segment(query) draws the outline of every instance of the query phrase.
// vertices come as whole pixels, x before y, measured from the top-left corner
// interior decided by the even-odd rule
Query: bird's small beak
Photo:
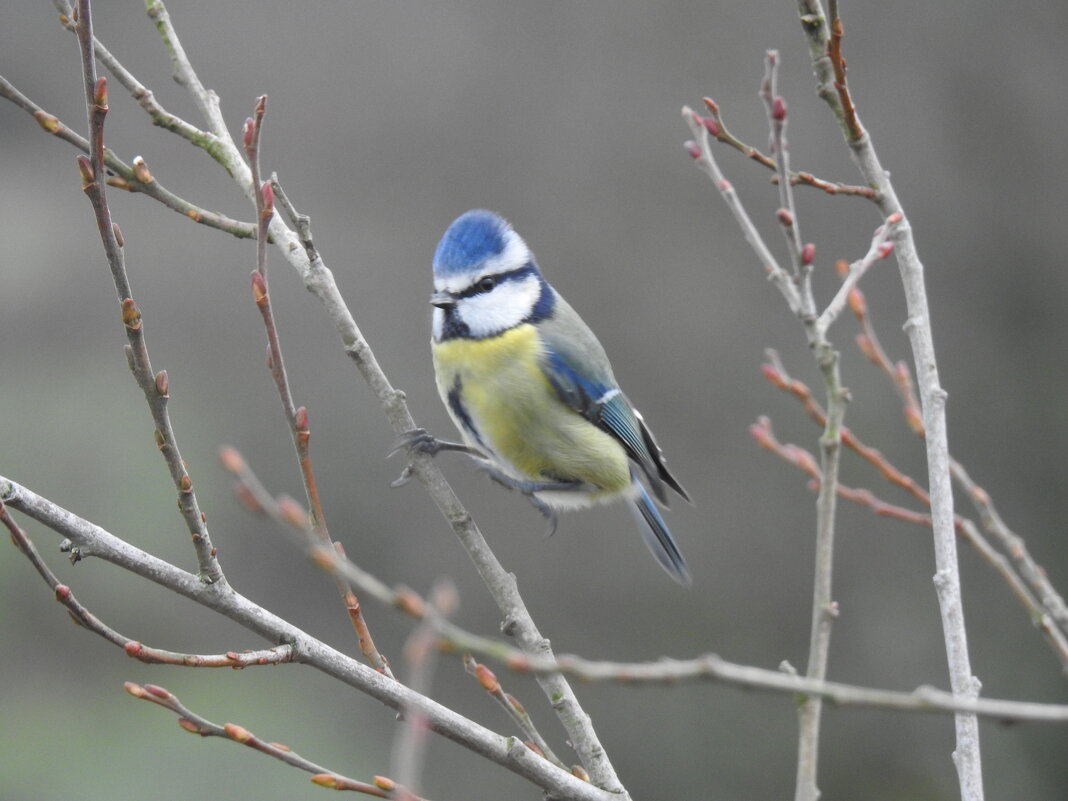
[[[449,293],[445,292],[435,292],[430,299],[430,304],[438,308],[445,309],[455,306],[455,301]]]

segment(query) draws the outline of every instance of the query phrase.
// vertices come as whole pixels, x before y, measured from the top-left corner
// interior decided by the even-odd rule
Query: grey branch
[[[620,796],[600,789],[569,774],[536,755],[514,738],[505,738],[338,651],[239,594],[224,582],[205,584],[195,576],[140,549],[12,481],[0,475],[0,501],[69,539],[84,557],[95,556],[191,600],[230,619],[273,644],[288,643],[294,651],[293,662],[309,665],[395,709],[415,708],[425,715],[430,729],[525,778],[557,798],[581,801],[619,801]]]

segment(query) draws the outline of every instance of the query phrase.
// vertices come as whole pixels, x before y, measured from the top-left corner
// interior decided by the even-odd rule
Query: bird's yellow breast
[[[499,466],[523,480],[581,481],[603,490],[606,497],[628,489],[631,483],[628,460],[620,443],[563,403],[542,369],[543,347],[534,326],[525,323],[494,337],[475,340],[456,339],[433,343],[432,348],[439,394],[468,443],[478,448],[480,442],[465,427],[462,413],[467,415],[483,444],[505,463]]]

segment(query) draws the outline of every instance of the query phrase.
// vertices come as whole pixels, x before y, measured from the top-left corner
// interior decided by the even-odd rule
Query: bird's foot
[[[552,536],[556,531],[557,523],[557,515],[551,506],[536,496],[536,493],[552,491],[556,492],[583,491],[586,487],[581,481],[527,481],[516,479],[493,467],[483,465],[481,469],[488,475],[490,479],[503,486],[524,495],[535,508],[548,522],[546,537]]]
[[[442,451],[452,451],[466,453],[472,456],[482,456],[477,451],[464,444],[437,439],[424,428],[418,427],[407,432],[393,442],[386,459],[405,449],[410,457],[418,452],[433,457]],[[391,483],[391,487],[399,487],[409,482],[413,474],[413,467],[410,461],[402,471],[399,477]]]

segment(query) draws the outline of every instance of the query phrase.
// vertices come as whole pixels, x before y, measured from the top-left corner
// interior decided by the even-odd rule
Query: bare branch
[[[123,687],[133,697],[153,703],[177,713],[179,726],[184,730],[205,737],[218,737],[230,740],[263,753],[289,765],[313,774],[312,781],[319,785],[341,790],[350,790],[381,798],[396,798],[387,788],[380,786],[378,777],[373,785],[345,777],[302,757],[287,746],[277,743],[263,741],[243,726],[231,723],[223,725],[216,724],[189,709],[173,693],[157,685],[140,685],[127,681]],[[383,780],[381,784],[387,784],[389,780]]]
[[[899,213],[901,218],[895,238],[895,250],[905,292],[908,316],[905,328],[912,346],[922,406],[931,500],[936,569],[935,584],[941,613],[952,691],[971,700],[978,696],[980,684],[970,668],[956,548],[955,525],[945,409],[947,394],[940,384],[922,264],[912,234],[911,226],[897,197],[894,187],[857,115],[845,83],[845,66],[841,53],[842,29],[835,2],[830,26],[819,0],[798,0],[802,26],[807,36],[820,92],[838,118],[864,181],[877,190],[877,203],[885,219]],[[975,715],[959,714],[956,718],[957,747],[954,754],[963,801],[982,801],[983,792],[978,723]]]
[[[536,755],[517,740],[501,736],[427,697],[419,694],[315,638],[236,592],[226,583],[205,584],[192,575],[136,547],[12,481],[0,475],[0,501],[68,538],[83,556],[100,558],[191,600],[235,622],[272,643],[291,645],[294,662],[308,665],[394,709],[417,708],[425,715],[430,729],[541,787],[552,795],[571,801],[620,801],[620,796],[603,790],[576,777]]]
[[[105,118],[108,110],[106,79],[96,80],[91,14],[88,0],[79,0],[79,17],[76,27],[81,50],[89,122],[89,157],[78,156],[84,190],[93,206],[101,239],[121,305],[122,318],[128,340],[127,355],[130,368],[148,403],[156,428],[156,442],[165,459],[178,492],[179,507],[191,536],[199,565],[201,579],[209,584],[225,580],[194,492],[191,478],[179,452],[167,408],[169,381],[166,371],[153,372],[146,344],[142,316],[133,298],[124,261],[121,234],[112,220],[106,197],[103,136]]]
[[[137,169],[120,159],[110,149],[104,148],[104,161],[108,170],[107,185],[127,191],[145,194],[192,221],[229,233],[238,238],[252,238],[255,233],[255,225],[232,219],[223,214],[200,207],[168,190],[146,169]],[[86,139],[32,101],[0,75],[0,97],[7,99],[33,116],[43,130],[72,145],[84,153],[89,154],[89,144]]]
[[[718,105],[711,98],[705,97],[703,101],[712,116],[703,120],[711,135],[717,140],[734,148],[749,158],[775,172],[777,169],[775,161],[754,147],[740,140],[727,129]],[[798,172],[790,171],[790,183],[794,185],[808,185],[833,195],[861,196],[870,199],[874,198],[876,192],[868,187],[862,187],[827,181],[807,172]],[[771,180],[776,183],[781,179],[776,173]]]

